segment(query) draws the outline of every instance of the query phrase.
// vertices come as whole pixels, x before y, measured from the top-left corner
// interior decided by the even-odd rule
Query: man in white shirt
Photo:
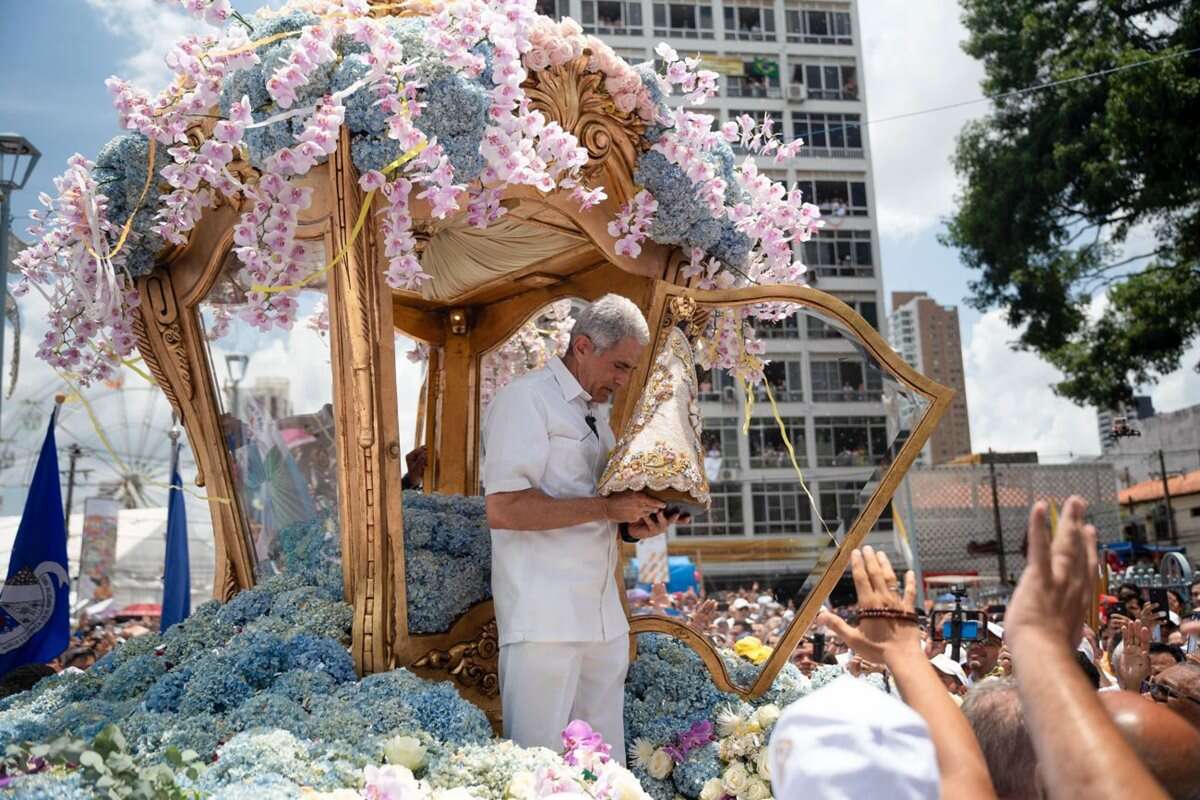
[[[562,750],[561,732],[572,719],[586,720],[612,747],[614,757],[624,764],[623,687],[628,665],[628,628],[615,575],[619,555],[618,523],[632,540],[662,534],[679,516],[663,514],[663,504],[641,493],[628,492],[601,498],[596,495],[597,484],[616,441],[607,421],[595,409],[628,381],[650,337],[646,322],[636,304],[618,295],[606,295],[582,311],[573,328],[567,354],[551,360],[546,368],[515,379],[498,393],[488,408],[483,428],[483,481],[492,536],[492,585],[501,649],[499,666],[505,736],[518,744]]]

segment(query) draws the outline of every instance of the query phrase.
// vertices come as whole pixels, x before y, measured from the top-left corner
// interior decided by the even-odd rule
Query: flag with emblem
[[[62,653],[68,645],[70,634],[68,569],[65,524],[54,429],[59,408],[56,404],[40,454],[12,550],[6,579],[0,594],[0,675],[25,664],[49,662]]]

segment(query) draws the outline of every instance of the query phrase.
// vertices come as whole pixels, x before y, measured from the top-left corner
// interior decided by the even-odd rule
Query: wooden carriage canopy
[[[395,332],[429,344],[428,372],[423,391],[424,442],[430,446],[425,491],[465,494],[478,493],[481,359],[551,301],[569,297],[591,300],[611,291],[627,296],[645,311],[653,332],[675,322],[680,296],[715,304],[744,304],[771,299],[802,305],[836,318],[909,388],[932,401],[775,654],[753,686],[733,686],[713,646],[680,623],[662,619],[634,618],[633,631],[656,630],[682,637],[702,655],[720,687],[747,695],[765,692],[844,569],[849,553],[870,529],[950,401],[951,392],[909,369],[866,322],[836,298],[809,288],[779,286],[712,292],[692,290],[679,273],[684,258],[677,250],[646,242],[636,260],[617,254],[606,224],[635,192],[632,170],[645,144],[642,120],[616,110],[584,58],[531,74],[525,88],[537,109],[577,137],[590,156],[584,173],[591,185],[603,185],[609,199],[583,213],[565,192],[544,195],[528,187],[508,191],[503,200],[507,215],[481,233],[458,218],[436,221],[419,199],[411,201],[422,264],[432,278],[420,293],[392,290],[385,285],[380,232],[371,223],[352,236],[364,199],[352,161],[348,131],[330,160],[298,180],[315,194],[300,222],[298,238],[320,244],[328,255],[344,252],[323,282],[328,300],[345,598],[354,608],[352,653],[361,674],[406,666],[431,677],[454,677],[463,693],[498,719],[497,644],[491,601],[477,604],[442,635],[410,635],[407,617],[401,483],[403,458],[397,412]],[[208,210],[185,245],[174,250],[153,273],[138,280],[141,303],[135,326],[140,352],[186,428],[198,465],[197,482],[209,492],[215,538],[215,596],[223,601],[256,583],[256,565],[244,506],[237,498],[233,464],[224,440],[216,377],[198,307],[217,283],[231,251],[238,209],[225,205]],[[655,347],[649,347],[627,391],[614,399],[612,426],[619,433],[640,393]]]

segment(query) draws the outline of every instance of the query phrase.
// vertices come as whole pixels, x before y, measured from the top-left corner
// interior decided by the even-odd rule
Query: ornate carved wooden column
[[[198,467],[197,484],[204,487],[208,495],[214,535],[214,598],[225,601],[254,583],[253,558],[245,531],[245,522],[228,467],[228,453],[220,423],[220,410],[214,387],[207,377],[213,372],[203,334],[194,311],[189,312],[168,269],[161,267],[153,273],[140,279],[137,284],[141,301],[139,312],[134,318],[134,330],[143,359],[185,427]]]
[[[478,357],[472,346],[470,331],[471,319],[465,309],[452,309],[446,316],[446,333],[439,374],[437,413],[437,457],[435,490],[443,493],[474,494],[477,486],[478,421]]]
[[[365,224],[355,240],[346,246],[363,201],[351,161],[349,133],[342,127],[340,146],[329,162],[333,218],[330,256],[346,251],[332,271],[329,300],[333,370],[333,398],[337,429],[340,514],[346,599],[354,606],[352,653],[361,674],[389,669],[393,624],[407,629],[406,607],[394,602],[392,580],[404,574],[401,495],[401,455],[398,432],[392,301],[376,259],[374,224]]]

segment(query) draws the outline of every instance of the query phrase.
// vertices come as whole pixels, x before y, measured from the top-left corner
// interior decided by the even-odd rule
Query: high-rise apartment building
[[[959,324],[957,309],[952,306],[942,306],[922,292],[892,292],[892,312],[889,319],[890,340],[894,349],[918,371],[956,392],[949,410],[923,449],[917,463],[933,466],[971,452],[971,446]]]
[[[855,2],[778,0],[542,0],[541,13],[572,16],[633,64],[654,58],[654,45],[666,40],[683,55],[700,55],[704,67],[720,72],[720,94],[704,108],[722,123],[747,113],[759,120],[769,114],[785,142],[800,136],[807,143],[798,157],[782,165],[760,158],[759,169],[775,179],[799,184],[806,198],[821,207],[828,225],[802,252],[811,283],[852,305],[875,328],[881,326],[882,294],[868,132],[861,124],[867,115],[862,63],[862,40]],[[808,487],[829,527],[852,523],[863,493],[890,445],[880,373],[868,366],[854,345],[815,319],[796,318],[761,331],[767,345],[767,376]],[[725,570],[741,575],[807,571],[817,548],[827,542],[793,469],[769,402],[760,394],[752,410],[748,432],[742,432],[747,400],[743,388],[720,376],[702,376],[702,411],[711,454],[713,510],[677,533],[673,549],[686,552],[688,542],[736,543],[735,536],[771,540],[760,564],[743,558],[722,566],[704,558],[706,577]],[[891,527],[886,513],[880,527]]]

